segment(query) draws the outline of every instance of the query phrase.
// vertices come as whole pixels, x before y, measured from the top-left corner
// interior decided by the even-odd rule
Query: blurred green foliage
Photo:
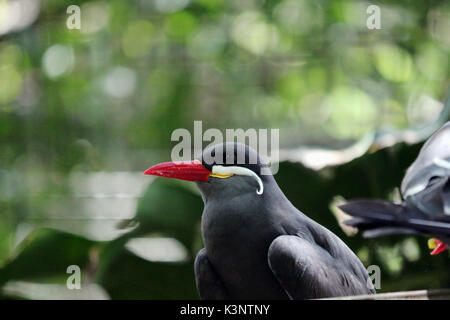
[[[434,121],[441,111],[438,104],[416,104],[423,95],[442,101],[449,85],[450,6],[446,0],[376,1],[381,9],[381,30],[369,30],[366,25],[368,2],[345,0],[184,0],[38,1],[34,19],[31,5],[23,12],[12,11],[10,1],[0,2],[0,286],[12,281],[28,281],[45,284],[65,284],[67,265],[76,264],[82,268],[84,283],[99,283],[111,298],[196,298],[192,267],[195,254],[201,246],[200,227],[202,200],[191,185],[157,180],[148,187],[148,179],[125,175],[119,172],[140,172],[155,162],[169,159],[172,143],[171,134],[175,128],[192,128],[194,120],[203,120],[203,128],[280,128],[281,148],[291,148],[306,145],[345,147],[372,131],[400,130]],[[448,256],[428,257],[425,238],[391,237],[368,241],[358,237],[350,238],[343,234],[329,208],[335,196],[389,198],[420,147],[401,143],[363,156],[348,163],[315,171],[294,163],[282,162],[276,179],[288,197],[298,208],[339,235],[360,257],[366,265],[379,264],[382,268],[382,291],[446,287],[450,285]],[[162,236],[177,239],[186,252],[180,261],[158,261],[132,252],[127,245],[134,238],[155,238]],[[74,3],[81,7],[81,30],[68,29],[66,8]],[[25,297],[24,293],[7,291],[3,295]],[[11,25],[22,20],[23,26],[14,31]],[[113,225],[118,229],[107,235],[102,233]]]

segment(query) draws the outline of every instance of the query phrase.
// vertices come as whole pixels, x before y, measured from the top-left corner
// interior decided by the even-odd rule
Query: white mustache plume
[[[254,172],[251,170],[247,168],[236,166],[228,166],[214,165],[212,168],[212,172],[215,174],[220,174],[224,175],[231,174],[249,176],[253,177],[258,183],[259,185],[259,189],[255,192],[259,195],[263,194],[264,188],[261,178]]]

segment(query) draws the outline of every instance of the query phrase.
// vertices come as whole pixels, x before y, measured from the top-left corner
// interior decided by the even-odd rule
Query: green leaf
[[[68,276],[66,272],[68,266],[72,265],[76,265],[82,268],[89,262],[89,251],[94,246],[95,242],[67,233],[51,229],[39,229],[34,231],[25,239],[11,258],[0,270],[0,286],[10,280],[31,280],[56,279],[60,281]]]
[[[138,207],[136,217],[128,222],[130,224],[135,223],[139,223],[137,229],[130,233],[125,235],[126,239],[140,235],[147,235],[152,233],[175,238],[181,242],[191,253],[195,254],[196,250],[195,245],[197,243],[199,236],[201,216],[203,209],[203,202],[199,194],[194,192],[190,183],[180,182],[163,178],[159,179],[157,178],[149,187],[140,201]]]
[[[198,299],[195,286],[193,266],[193,260],[180,263],[154,262],[150,262],[140,258],[129,252],[124,249],[111,258],[106,256],[101,259],[100,263],[103,267],[97,278],[97,282],[108,291],[108,293],[112,299]]]

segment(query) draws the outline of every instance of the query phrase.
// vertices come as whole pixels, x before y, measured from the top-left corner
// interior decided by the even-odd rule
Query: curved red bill
[[[208,182],[208,177],[211,172],[202,165],[200,161],[196,160],[192,161],[168,162],[158,164],[147,169],[144,174],[148,175],[152,175],[178,179],[190,181],[201,181]]]

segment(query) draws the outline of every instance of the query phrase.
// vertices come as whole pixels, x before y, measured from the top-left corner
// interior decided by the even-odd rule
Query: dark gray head
[[[227,142],[207,147],[198,159],[206,169],[211,172],[207,181],[198,181],[197,184],[203,195],[204,199],[214,195],[221,197],[231,196],[249,192],[259,196],[263,194],[266,186],[274,181],[268,166],[266,162],[261,158],[255,150],[244,144],[232,142]]]
[[[266,187],[276,185],[267,164],[261,159],[255,150],[241,143],[227,142],[207,147],[198,159],[192,161],[172,162],[167,162],[156,165],[146,170],[144,174],[154,175],[191,181],[195,181],[199,187],[205,201],[211,196],[216,195],[223,198],[249,192],[259,196],[263,194]]]

